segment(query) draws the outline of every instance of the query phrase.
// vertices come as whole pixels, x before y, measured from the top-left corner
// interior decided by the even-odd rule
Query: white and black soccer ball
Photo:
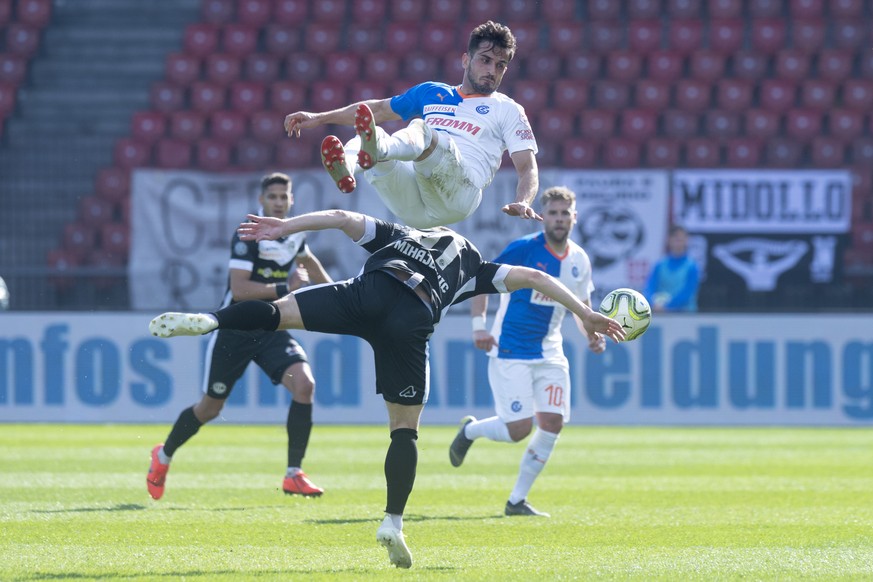
[[[630,341],[639,337],[647,330],[650,324],[652,315],[650,305],[644,296],[637,291],[629,288],[620,288],[612,291],[605,296],[600,305],[599,312],[617,321],[621,324],[626,336],[624,341]]]

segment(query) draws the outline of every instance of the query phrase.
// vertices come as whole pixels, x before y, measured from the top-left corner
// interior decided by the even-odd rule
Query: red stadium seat
[[[464,71],[461,58],[457,54],[449,53],[442,58],[442,66],[443,76],[448,79],[455,80],[463,79]],[[504,88],[501,90],[505,90],[505,86]]]
[[[760,103],[763,108],[779,112],[784,111],[795,105],[796,87],[793,82],[783,80],[771,79],[767,79],[762,82],[760,89]]]
[[[842,141],[832,137],[818,136],[813,139],[810,154],[813,165],[820,168],[835,168],[843,166],[845,162],[845,154],[846,150],[845,145]]]
[[[704,134],[709,137],[722,139],[723,138],[729,138],[738,136],[740,132],[740,114],[735,112],[727,111],[716,109],[708,110],[704,115]]]
[[[453,50],[457,50],[456,33],[456,26],[450,22],[434,22],[425,27],[422,31],[419,40],[420,46],[425,52],[442,55]]]
[[[311,15],[315,20],[320,21],[341,22],[347,13],[348,9],[345,0],[318,0],[320,1],[311,3]]]
[[[750,34],[752,51],[753,50],[763,54],[772,54],[786,46],[786,28],[784,20],[770,19],[752,20]]]
[[[527,0],[501,0],[500,3],[508,22],[532,20],[537,16],[537,6]]]
[[[155,145],[155,162],[159,167],[173,169],[183,169],[188,168],[191,164],[191,147],[189,143],[181,140],[169,139],[162,139]]]
[[[245,25],[256,27],[262,27],[271,20],[273,9],[271,0],[237,0],[237,21]]]
[[[261,142],[249,139],[244,139],[237,143],[234,149],[236,166],[248,170],[259,170],[263,171],[272,163],[273,153],[271,144]]]
[[[63,233],[63,248],[73,259],[78,265],[96,246],[96,231],[94,227],[80,222],[73,222],[65,225]]]
[[[795,140],[787,138],[780,138],[776,137],[769,140],[766,145],[765,152],[765,163],[769,166],[779,168],[794,168],[799,164],[802,154],[802,146]]]
[[[542,111],[537,115],[534,127],[536,133],[543,136],[547,137],[549,142],[553,142],[562,140],[573,135],[575,130],[576,122],[576,116],[572,111],[562,110],[547,109]]]
[[[560,78],[555,81],[553,91],[554,108],[575,111],[587,106],[589,89],[588,82],[581,79],[572,79]]]
[[[680,150],[680,145],[678,141],[672,139],[660,138],[648,140],[645,146],[645,152],[646,166],[654,168],[674,168],[678,166],[681,157]]]
[[[528,111],[540,111],[546,108],[549,98],[549,86],[539,81],[523,79],[515,82],[513,94],[514,99],[524,107]]]
[[[121,284],[122,277],[119,273],[127,260],[126,256],[99,248],[95,248],[84,261],[88,266],[105,273],[101,276],[92,276],[90,279],[94,286],[99,291],[103,291]]]
[[[793,19],[802,18],[821,18],[823,15],[823,0],[790,0],[790,14]]]
[[[205,80],[218,85],[225,86],[239,79],[241,75],[241,63],[239,57],[229,54],[218,53],[207,56],[205,60]]]
[[[864,4],[862,0],[830,0],[828,3],[831,14],[838,17],[856,18],[862,15]]]
[[[283,56],[301,49],[301,35],[298,29],[279,24],[273,24],[266,27],[264,31],[265,43],[266,51],[277,56]]]
[[[437,22],[453,22],[457,23],[461,18],[464,10],[464,2],[461,0],[432,0],[429,3],[429,9],[428,14],[431,20]]]
[[[274,0],[273,17],[278,24],[292,26],[302,26],[307,22],[309,14],[309,0]]]
[[[355,102],[376,99],[383,99],[387,97],[389,92],[385,84],[381,82],[367,81],[357,81],[349,85],[350,92],[349,97],[351,102]]]
[[[790,109],[786,115],[786,136],[802,142],[808,141],[821,132],[822,120],[821,113],[813,110],[795,109]]]
[[[687,79],[682,79],[677,82],[675,93],[675,99],[677,107],[684,110],[694,112],[699,112],[709,107],[711,102],[711,86],[709,83]]]
[[[858,166],[869,167],[873,164],[873,138],[867,137],[859,137],[852,141],[851,146],[851,159],[852,163]]]
[[[824,22],[820,19],[794,19],[790,29],[790,36],[791,46],[796,50],[802,51],[811,54],[816,54],[824,47],[826,32]]]
[[[194,82],[190,89],[190,99],[192,108],[197,111],[208,114],[224,108],[226,99],[226,88],[212,83],[202,82]]]
[[[817,64],[817,71],[820,77],[831,81],[842,82],[852,75],[854,55],[851,51],[836,49],[825,49],[818,55]],[[867,53],[862,54],[862,75],[863,69],[864,57]]]
[[[201,0],[201,20],[207,23],[214,24],[223,24],[232,20],[235,15],[235,0]]]
[[[247,114],[264,109],[266,101],[266,94],[264,85],[260,83],[243,81],[239,81],[232,84],[230,88],[230,108]]]
[[[351,7],[352,13],[352,21],[356,26],[367,26],[380,24],[386,20],[388,7],[387,0],[358,0],[353,2]]]
[[[274,143],[286,137],[284,126],[284,114],[274,111],[262,111],[254,112],[249,118],[250,129],[249,133],[257,140],[263,143]]]
[[[827,111],[829,134],[844,141],[849,141],[861,136],[864,132],[864,126],[863,124],[864,116],[862,112],[854,110],[839,109]]]
[[[655,50],[659,50],[662,45],[662,30],[660,20],[632,20],[628,26],[628,45],[631,51],[641,56]]]
[[[192,142],[198,140],[204,135],[205,121],[204,115],[196,111],[184,110],[173,112],[170,117],[170,128],[169,133],[171,138]]]
[[[155,82],[150,89],[150,105],[155,110],[167,113],[181,109],[185,101],[185,94],[183,89],[173,84],[165,82]]]
[[[667,108],[670,102],[670,86],[665,82],[643,79],[636,84],[635,91],[635,104],[638,108],[656,111],[661,111]]]
[[[246,133],[247,117],[242,113],[238,111],[221,110],[214,113],[210,116],[210,136],[214,139],[209,141],[215,141],[234,142],[242,138]]]
[[[231,155],[231,145],[223,141],[211,139],[202,139],[196,145],[196,166],[202,169],[212,171],[219,171],[226,170],[230,167]]]
[[[559,167],[561,163],[560,156],[561,144],[556,140],[549,139],[538,143],[538,151],[536,155],[538,165],[540,168],[551,167]],[[505,167],[509,168],[513,166],[510,156],[504,156],[501,167]]]
[[[422,22],[425,18],[426,4],[415,0],[391,0],[390,5],[390,10],[391,20],[395,21],[418,22]]]
[[[166,63],[166,78],[172,82],[182,86],[186,86],[200,78],[201,72],[201,58],[191,54],[185,53],[171,53],[167,56]]]
[[[269,103],[271,108],[276,111],[284,112],[287,114],[301,110],[307,102],[306,85],[302,83],[285,81],[276,83],[271,85],[269,91]]]
[[[592,168],[597,165],[599,156],[599,144],[591,141],[573,138],[562,141],[561,156],[561,162],[563,167],[568,168]]]
[[[376,52],[382,48],[383,34],[381,27],[355,27],[347,32],[347,50],[360,55],[362,54]]]
[[[873,82],[866,80],[850,79],[845,82],[842,89],[843,105],[848,108],[864,111],[870,111],[873,106]]]
[[[279,77],[279,61],[276,56],[266,53],[253,53],[247,57],[244,63],[244,77],[249,81],[264,83],[274,83]]]
[[[49,252],[47,256],[47,265],[53,274],[49,279],[52,286],[58,291],[66,291],[72,288],[76,283],[76,274],[72,271],[81,264],[82,258],[72,251],[65,249],[56,249]]]
[[[689,66],[690,76],[695,79],[704,81],[713,82],[723,78],[725,74],[725,58],[723,54],[705,50],[694,52],[689,58]]]
[[[668,33],[668,44],[671,50],[684,54],[688,54],[701,48],[702,46],[703,29],[701,20],[691,19],[685,20],[674,20],[670,22]]]
[[[588,3],[588,17],[593,20],[609,20],[621,17],[621,5],[613,0],[590,0]],[[543,3],[543,16],[549,20],[566,20],[575,18],[575,13],[573,9],[574,3],[570,0],[560,0],[553,2],[547,2]]]
[[[713,19],[710,23],[708,39],[710,48],[715,51],[728,55],[734,54],[742,47],[744,38],[745,22],[738,19]]]
[[[678,53],[669,51],[655,51],[647,55],[647,67],[648,77],[656,80],[668,82],[673,82],[683,76],[683,56]]]
[[[608,54],[622,48],[624,40],[624,26],[620,21],[614,20],[604,20],[592,24],[589,29],[591,49],[595,52],[601,54]]]
[[[698,18],[701,14],[701,0],[666,0],[666,13],[670,18],[681,19]]]
[[[736,18],[741,16],[742,12],[743,4],[742,0],[711,0],[707,3],[710,16],[713,18]]]
[[[219,42],[219,28],[212,24],[199,23],[186,26],[183,40],[184,52],[202,58],[214,53],[218,50]]]
[[[790,49],[783,49],[778,52],[775,58],[775,72],[777,77],[793,81],[799,81],[808,78],[810,69],[810,58],[804,53]]]
[[[628,85],[620,82],[602,80],[593,83],[594,90],[594,106],[598,108],[618,110],[627,107],[630,101],[630,93]]]
[[[658,116],[654,111],[642,109],[627,109],[622,112],[621,117],[621,135],[636,143],[643,142],[655,136],[657,132]]]
[[[27,62],[22,56],[5,53],[0,53],[0,82],[17,86],[21,84],[26,75],[27,69]]]
[[[399,77],[400,69],[400,61],[397,55],[389,53],[375,53],[370,55],[365,56],[363,60],[364,71],[363,78],[370,80],[386,82],[395,80]]]
[[[0,27],[4,27],[9,24],[12,20],[12,0],[0,0]]]
[[[629,139],[615,138],[611,138],[604,143],[602,147],[604,164],[610,168],[635,168],[640,166],[641,152],[641,147],[640,143]]]
[[[749,12],[752,17],[757,18],[773,18],[781,16],[782,10],[782,0],[749,0]]]
[[[325,81],[313,83],[311,90],[311,98],[313,102],[319,104],[319,108],[323,110],[330,110],[342,107],[348,104],[347,91],[347,85],[343,83]]]
[[[565,70],[566,76],[572,79],[578,79],[593,80],[599,78],[602,65],[602,57],[596,54],[583,52],[573,55],[568,55],[565,61]]]
[[[716,102],[719,108],[729,111],[742,111],[746,109],[751,105],[754,87],[750,81],[739,79],[725,79],[717,83],[716,88]]]
[[[34,27],[17,22],[13,22],[6,27],[5,43],[6,41],[6,51],[12,54],[30,57],[35,54],[39,47],[40,43],[40,30]]]
[[[660,17],[661,7],[661,0],[628,0],[627,10],[629,15],[632,19],[647,19]]]
[[[642,61],[638,54],[628,51],[617,51],[607,56],[607,76],[612,79],[623,82],[631,82],[636,80],[640,75],[642,67]]]
[[[672,109],[663,112],[662,117],[662,123],[665,135],[669,137],[678,138],[687,138],[698,134],[699,121],[697,114],[688,111],[676,109]]]
[[[4,83],[3,82],[0,86],[0,119],[3,119],[7,114],[11,113],[15,106],[17,90],[15,86]]]
[[[602,141],[615,135],[616,121],[616,112],[609,110],[583,109],[580,114],[579,129],[580,136],[586,140],[591,141]]]
[[[130,227],[126,224],[118,222],[108,222],[99,228],[100,248],[119,256],[127,256],[129,252],[130,238]]]
[[[801,105],[807,108],[821,110],[831,109],[834,105],[836,98],[836,86],[830,81],[818,79],[811,79],[803,82],[800,95]]]
[[[129,196],[130,186],[130,171],[119,167],[111,166],[100,169],[95,180],[95,192],[98,197],[111,203],[116,204],[121,200]]]
[[[584,50],[586,39],[586,31],[583,23],[576,21],[558,21],[548,23],[549,29],[548,39],[549,44],[548,48],[554,51],[561,56],[570,57]]]
[[[51,0],[18,0],[16,12],[17,20],[23,24],[37,28],[37,29],[45,27],[50,21],[52,13],[52,4]]]
[[[308,168],[320,163],[319,145],[308,141],[294,138],[277,142],[274,162],[278,168]]]
[[[412,83],[417,83],[438,78],[440,70],[440,62],[438,58],[434,56],[421,53],[413,53],[403,57],[402,64],[403,78],[408,80]]]
[[[113,204],[106,200],[96,196],[88,196],[80,199],[79,206],[79,216],[82,223],[86,226],[92,228],[97,228],[109,221],[112,220]]]
[[[719,144],[714,140],[702,138],[694,138],[688,140],[685,145],[685,161],[688,166],[694,168],[716,168],[720,166],[721,154]]]
[[[753,168],[759,165],[762,155],[762,145],[760,141],[753,138],[731,138],[725,144],[725,163],[728,167],[735,168]]]
[[[124,169],[129,169],[147,166],[151,161],[152,150],[151,145],[140,142],[130,138],[122,138],[116,142],[113,153],[113,157],[115,164]]]
[[[834,45],[839,48],[860,50],[867,42],[867,35],[864,28],[867,24],[856,18],[834,21],[832,24],[832,34],[834,41]]]
[[[763,78],[767,75],[768,61],[764,56],[754,52],[746,51],[737,51],[732,58],[732,69],[734,76],[742,79],[753,80],[758,80]]]
[[[304,35],[304,47],[305,51],[321,55],[326,55],[330,53],[334,53],[340,50],[342,35],[342,31],[338,24],[325,22],[323,23],[316,22],[308,25],[305,30]]]
[[[291,53],[286,59],[285,64],[287,78],[293,79],[296,82],[310,82],[320,78],[323,68],[322,59],[317,55],[305,53]]]
[[[388,25],[385,32],[385,50],[394,55],[398,56],[412,52],[419,49],[420,40],[420,30],[417,22],[405,21],[400,22],[393,22]]]
[[[324,77],[329,80],[347,83],[360,77],[361,63],[359,56],[349,52],[339,52],[326,55]]]
[[[529,79],[535,79],[545,81],[550,83],[555,79],[560,76],[562,64],[559,56],[552,52],[534,51],[524,58],[525,68],[525,77]]]
[[[744,125],[746,136],[762,139],[774,137],[779,134],[781,114],[769,110],[759,109],[752,109],[746,111],[744,115]]]
[[[163,113],[152,111],[141,111],[133,114],[131,122],[131,136],[135,139],[142,142],[151,144],[166,134],[166,119]]]

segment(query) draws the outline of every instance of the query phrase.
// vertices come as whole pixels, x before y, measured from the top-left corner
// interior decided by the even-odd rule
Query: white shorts
[[[470,216],[480,205],[482,198],[482,190],[476,187],[466,175],[460,153],[453,139],[439,132],[434,132],[438,137],[438,145],[428,158],[420,162],[398,161],[391,163],[380,163],[363,174],[367,180],[377,191],[390,211],[408,225],[417,228],[428,228],[456,223]]]
[[[496,358],[492,356],[489,360],[488,375],[498,417],[505,423],[533,417],[536,412],[562,414],[564,423],[570,421],[570,387],[569,368],[567,362],[561,363]]]

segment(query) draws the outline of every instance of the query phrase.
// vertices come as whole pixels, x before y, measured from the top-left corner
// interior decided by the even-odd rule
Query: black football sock
[[[306,404],[297,402],[292,400],[288,413],[286,425],[288,437],[288,467],[302,467],[302,462],[307,448],[312,426],[312,403]]]
[[[219,329],[252,330],[259,330],[274,331],[278,328],[280,320],[279,310],[273,303],[269,302],[250,300],[231,305],[214,313],[217,320]]]
[[[417,461],[417,450],[416,441],[419,435],[415,429],[402,428],[391,431],[391,443],[387,451],[384,468],[387,485],[387,503],[385,512],[389,514],[402,515],[415,480]]]
[[[163,446],[163,451],[167,456],[172,457],[176,450],[197,433],[202,424],[196,417],[192,406],[184,410],[180,414]]]

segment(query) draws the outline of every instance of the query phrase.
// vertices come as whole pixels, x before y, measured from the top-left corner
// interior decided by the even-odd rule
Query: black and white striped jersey
[[[450,306],[476,295],[492,293],[507,293],[504,280],[511,267],[483,260],[479,251],[470,241],[449,228],[415,229],[407,226],[380,220],[367,216],[365,234],[356,243],[372,254],[363,267],[364,273],[391,268],[414,274],[419,273],[424,277],[434,308],[434,324],[438,323],[444,310]]]

